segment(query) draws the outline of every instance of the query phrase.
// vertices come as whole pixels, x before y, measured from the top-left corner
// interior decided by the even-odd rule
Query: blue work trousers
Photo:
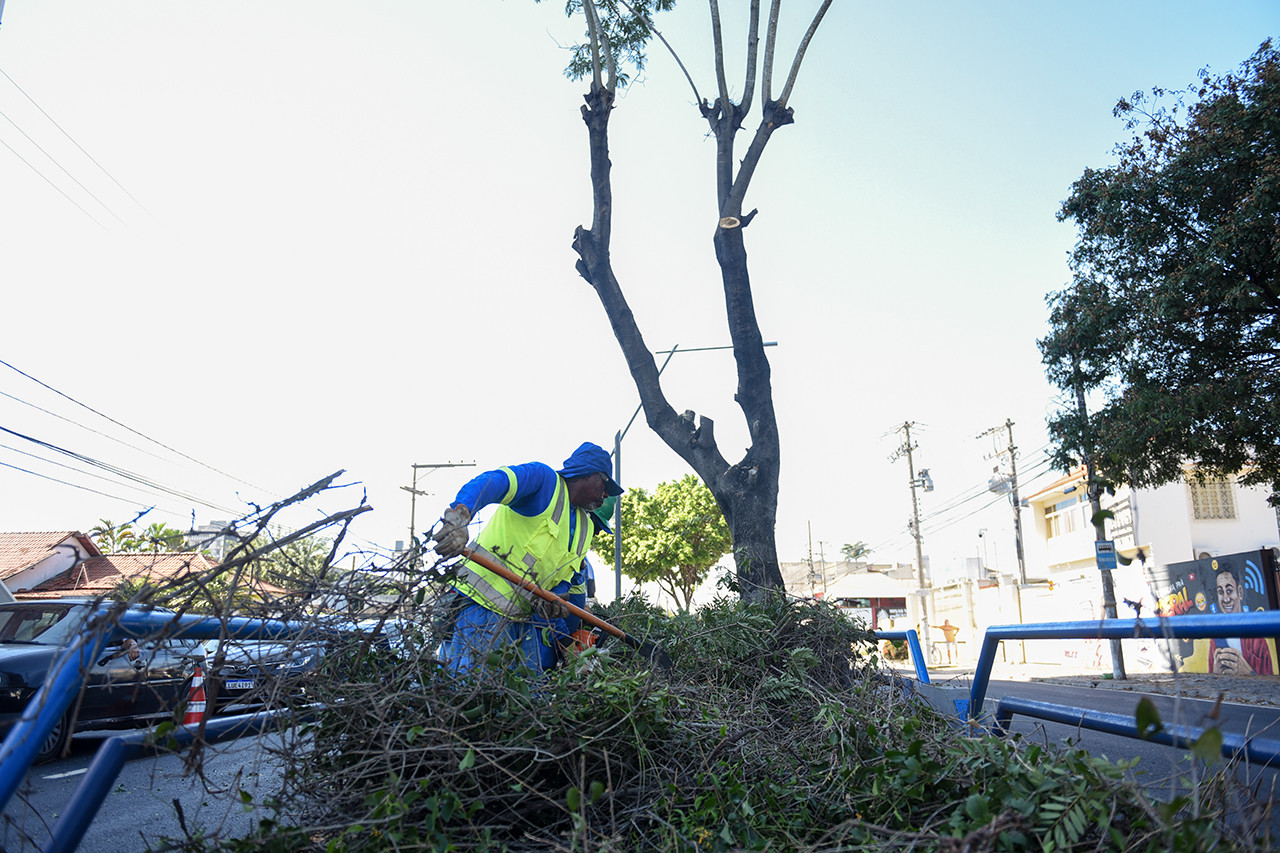
[[[446,664],[452,674],[467,674],[481,672],[486,668],[489,653],[514,645],[519,651],[519,660],[533,672],[537,673],[554,666],[555,654],[544,640],[548,623],[535,615],[534,621],[516,622],[472,601],[467,601],[458,612],[453,637],[442,648]]]

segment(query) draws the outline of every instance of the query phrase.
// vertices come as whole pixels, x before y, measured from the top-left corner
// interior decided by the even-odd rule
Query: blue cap
[[[565,460],[563,467],[557,473],[566,479],[586,476],[593,473],[603,473],[608,480],[608,495],[613,496],[621,495],[624,491],[613,479],[611,474],[612,466],[609,454],[596,444],[589,442],[585,442],[577,448],[571,456]]]

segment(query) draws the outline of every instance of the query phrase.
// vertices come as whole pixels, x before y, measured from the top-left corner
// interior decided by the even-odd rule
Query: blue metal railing
[[[1245,637],[1274,637],[1280,634],[1280,611],[1262,611],[1250,613],[1176,616],[1151,620],[1132,619],[991,626],[985,633],[967,705],[960,713],[971,722],[979,721],[999,642],[1006,640],[1067,639],[1215,639]],[[1088,729],[1126,736],[1184,748],[1191,746],[1204,731],[1184,726],[1167,726],[1156,732],[1141,732],[1134,717],[1006,696],[997,705],[994,730],[998,734],[1007,733],[1010,720],[1017,713]],[[1257,763],[1280,766],[1280,741],[1223,732],[1222,755],[1229,757],[1242,755]]]
[[[969,715],[972,720],[980,713],[999,644],[1003,640],[1066,639],[1132,639],[1136,638],[1195,639],[1213,639],[1243,637],[1272,637],[1280,635],[1280,611],[1260,611],[1240,614],[1191,615],[1145,620],[1135,618],[1088,621],[990,626],[985,632],[971,690]]]
[[[161,637],[169,639],[292,639],[306,634],[329,635],[306,623],[240,618],[221,619],[160,611],[120,610],[104,604],[99,606],[52,664],[48,675],[0,746],[0,812],[5,808],[27,774],[43,742],[80,692],[86,674],[106,644],[128,637]],[[151,735],[150,730],[105,741],[52,833],[50,850],[74,851],[126,759],[140,752]],[[277,719],[274,711],[204,722],[205,739],[224,739],[261,730]],[[190,742],[197,726],[181,726],[170,733],[179,743]]]
[[[915,669],[916,675],[919,681],[926,684],[931,683],[927,667],[927,663],[924,657],[917,633],[913,628],[906,630],[887,630],[874,632],[877,639],[900,640],[906,642],[910,658]]]
[[[999,700],[995,714],[995,732],[1001,735],[1007,734],[1012,717],[1016,713],[1074,727],[1133,738],[1184,749],[1192,748],[1205,729],[1177,724],[1163,724],[1158,730],[1144,732],[1139,730],[1135,716],[1067,706],[1017,697],[1005,697]],[[1222,731],[1221,754],[1228,758],[1243,757],[1255,764],[1280,767],[1280,740]]]

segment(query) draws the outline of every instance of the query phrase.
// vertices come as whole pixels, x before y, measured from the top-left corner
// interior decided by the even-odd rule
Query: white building
[[[1169,564],[1239,552],[1280,548],[1280,516],[1267,502],[1268,488],[1240,486],[1234,479],[1212,479],[1197,484],[1190,475],[1181,482],[1148,489],[1117,488],[1114,495],[1103,494],[1100,506],[1115,516],[1105,522],[1106,535],[1123,559],[1136,559],[1140,550],[1148,566]],[[1083,466],[1023,500],[1023,524],[1029,581],[1042,581],[1068,585],[1079,580],[1096,580],[1095,540]],[[1120,595],[1121,589],[1142,596],[1146,583],[1138,560],[1112,573]]]
[[[1105,536],[1114,542],[1120,565],[1111,572],[1119,617],[1153,616],[1157,605],[1149,582],[1153,568],[1239,552],[1280,549],[1280,516],[1267,502],[1268,488],[1242,486],[1234,479],[1210,479],[1198,484],[1190,471],[1183,481],[1149,489],[1116,488],[1114,495],[1103,494],[1100,505],[1114,516],[1105,520]],[[1023,500],[1022,517],[1028,586],[1020,590],[1022,621],[1033,622],[1102,619],[1102,577],[1097,565],[1095,539],[1084,467],[1080,467]],[[1041,641],[1027,646],[1031,659],[1110,668],[1109,643],[1094,641]],[[1167,668],[1166,656],[1151,642],[1124,641],[1125,669],[1136,671]]]

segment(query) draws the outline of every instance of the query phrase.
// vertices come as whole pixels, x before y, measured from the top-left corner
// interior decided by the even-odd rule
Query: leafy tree
[[[333,543],[327,538],[316,536],[308,536],[287,542],[260,558],[251,562],[251,569],[256,578],[275,585],[299,591],[318,591],[336,578],[337,572],[331,567]],[[257,548],[272,541],[265,535],[254,540],[252,547]]]
[[[775,532],[779,467],[779,439],[771,387],[771,375],[753,303],[744,236],[757,211],[744,212],[746,193],[772,133],[794,121],[789,102],[806,49],[831,2],[823,1],[798,45],[782,87],[774,89],[774,59],[779,21],[776,3],[767,18],[762,46],[760,0],[750,2],[744,75],[737,102],[731,98],[718,4],[711,3],[716,97],[704,99],[686,70],[695,103],[715,140],[716,229],[712,242],[721,273],[728,324],[738,370],[736,400],[748,425],[751,444],[734,464],[724,458],[715,440],[713,422],[688,410],[680,415],[664,396],[655,360],[642,335],[612,267],[610,255],[613,204],[607,127],[618,87],[626,84],[626,67],[643,68],[646,46],[655,34],[653,15],[671,8],[675,0],[639,0],[621,4],[608,0],[569,0],[567,12],[585,16],[586,41],[574,47],[567,75],[591,81],[581,114],[587,126],[594,215],[590,227],[578,226],[574,241],[578,272],[593,287],[608,317],[642,401],[647,423],[701,478],[715,496],[732,533],[741,594],[751,599],[785,589],[778,565]],[[759,119],[745,151],[735,152],[737,136],[754,105],[759,85]]]
[[[1061,208],[1058,219],[1075,221],[1081,232],[1071,256],[1073,283],[1050,297],[1050,334],[1039,342],[1049,379],[1071,395],[1062,412],[1050,421],[1059,465],[1069,466],[1093,449],[1092,461],[1100,480],[1150,486],[1179,480],[1190,463],[1199,475],[1241,475],[1241,483],[1270,485],[1272,503],[1280,502],[1280,217],[1280,55],[1269,40],[1237,71],[1217,78],[1201,71],[1200,80],[1181,94],[1155,89],[1120,101],[1114,111],[1134,136],[1116,149],[1116,166],[1086,170]],[[1086,393],[1101,403],[1090,415],[1083,404]]]
[[[654,582],[687,610],[691,608],[694,591],[706,580],[712,567],[731,550],[733,543],[727,524],[711,492],[695,475],[690,474],[677,481],[662,483],[651,494],[640,488],[630,489],[622,498],[622,564],[625,575],[641,583]],[[593,549],[605,559],[613,559],[613,537],[601,535],[593,543]]]

